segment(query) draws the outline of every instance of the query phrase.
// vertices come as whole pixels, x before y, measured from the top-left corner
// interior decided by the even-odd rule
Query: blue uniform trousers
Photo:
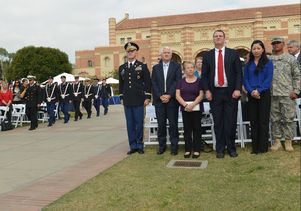
[[[48,121],[48,123],[51,124],[55,123],[55,112],[54,114],[55,107],[55,103],[47,103],[47,108],[48,118],[49,116]]]
[[[96,98],[98,99],[94,99],[93,105],[95,108],[97,116],[101,115],[100,114],[100,106],[101,102],[100,104],[100,98]]]
[[[66,123],[68,122],[70,118],[69,111],[69,103],[67,102],[61,102],[60,105],[60,110],[63,112],[64,116],[64,122]]]
[[[144,107],[143,105],[141,106],[124,106],[125,115],[126,119],[127,130],[128,136],[129,145],[131,150],[143,150],[144,146],[143,141],[143,132],[144,112]]]

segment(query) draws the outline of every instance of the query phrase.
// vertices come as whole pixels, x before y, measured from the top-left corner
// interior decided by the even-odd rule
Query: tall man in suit
[[[139,47],[135,42],[129,42],[125,44],[124,48],[127,54],[127,60],[129,60],[119,67],[119,90],[121,103],[125,106],[124,107],[128,136],[130,150],[126,153],[130,155],[136,152],[140,154],[144,154],[143,133],[144,111],[144,106],[148,105],[151,99],[151,84],[150,73],[147,67],[147,65],[137,60],[137,56]]]
[[[181,66],[175,62],[171,60],[172,56],[172,52],[171,48],[167,47],[163,47],[160,51],[161,61],[153,67],[152,73],[153,103],[155,107],[156,115],[158,123],[158,136],[159,148],[157,152],[158,155],[163,154],[166,149],[166,122],[168,118],[169,124],[169,131],[171,146],[171,155],[177,155],[178,147],[179,134],[178,133],[178,114],[179,104],[175,98],[176,84],[182,77]]]
[[[216,158],[224,158],[224,151],[226,146],[228,152],[231,157],[238,157],[235,146],[235,138],[237,118],[238,101],[241,95],[242,81],[242,69],[240,59],[236,51],[225,47],[225,33],[221,30],[216,30],[213,34],[213,39],[215,48],[206,53],[203,58],[202,79],[204,82],[204,86],[206,97],[210,102],[211,109],[214,121],[214,129],[216,137]]]

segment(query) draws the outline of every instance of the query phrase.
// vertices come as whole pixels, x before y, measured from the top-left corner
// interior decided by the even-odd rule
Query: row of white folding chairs
[[[237,130],[235,143],[240,144],[243,149],[246,143],[248,143],[252,141],[247,132],[247,126],[250,130],[250,121],[243,121],[242,112],[242,108],[241,101],[238,102],[237,126]],[[145,142],[146,145],[158,144],[157,140],[157,135],[156,131],[158,126],[157,124],[155,110],[154,106],[151,105],[146,108],[146,119],[148,122],[143,126],[147,129],[148,135],[147,133],[148,138]],[[204,134],[201,136],[206,136],[212,139],[212,141],[205,141],[208,143],[212,143],[215,150],[215,144],[216,142],[214,130],[214,123],[212,115],[209,111],[210,111],[210,104],[207,102],[205,102],[204,105],[205,114],[210,117],[210,121],[206,123],[202,123],[202,127],[210,127],[211,136]],[[300,129],[301,124],[300,109],[301,99],[296,99],[296,116],[295,120],[296,124],[296,129],[298,123]],[[184,126],[181,120],[181,112],[179,112],[179,129]],[[295,135],[294,140],[301,140],[301,136],[297,136],[297,131],[295,131]],[[270,136],[271,138],[271,133]]]

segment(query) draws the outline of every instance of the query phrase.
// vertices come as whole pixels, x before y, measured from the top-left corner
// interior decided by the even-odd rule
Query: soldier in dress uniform
[[[35,80],[37,78],[34,76],[29,75],[27,77],[29,81],[29,84],[25,91],[24,97],[26,104],[26,114],[28,118],[30,121],[30,126],[29,130],[35,130],[38,126],[38,121],[37,114],[39,105],[40,107],[41,101],[41,90],[39,85],[38,85]]]
[[[271,57],[274,66],[274,70],[272,86],[271,91],[272,98],[271,99],[271,110],[272,132],[273,137],[275,141],[271,149],[271,150],[275,151],[283,147],[282,146],[280,141],[283,136],[285,139],[285,150],[290,152],[294,150],[292,146],[292,140],[294,136],[293,129],[294,131],[294,119],[296,115],[295,105],[296,105],[295,100],[300,91],[300,72],[297,61],[293,56],[287,53],[284,53],[284,39],[280,37],[276,37],[272,39],[273,52],[275,53]]]
[[[93,104],[95,108],[96,112],[96,116],[100,116],[100,99],[101,95],[100,97],[102,87],[99,83],[98,85],[99,80],[97,79],[96,78],[93,91],[94,89],[94,99]]]
[[[128,61],[119,67],[119,90],[121,103],[125,106],[124,107],[128,136],[129,145],[130,149],[126,154],[131,154],[137,152],[140,154],[144,154],[143,133],[144,110],[144,106],[148,105],[151,99],[151,84],[150,73],[146,65],[136,59],[139,47],[135,42],[129,42],[125,44],[124,48],[127,54],[127,59]]]
[[[70,119],[69,108],[69,102],[71,101],[72,93],[72,86],[70,83],[66,82],[66,76],[62,75],[61,78],[61,82],[62,82],[59,86],[59,106],[64,115],[64,123],[68,123],[69,119]]]
[[[53,83],[53,77],[51,76],[49,76],[45,88],[44,99],[44,103],[45,101],[47,106],[48,120],[48,127],[52,126],[55,122],[56,119],[54,109],[55,111],[56,104],[57,104],[59,99],[59,95],[57,83]]]
[[[107,84],[106,81],[105,77],[102,81],[101,97],[103,108],[104,106],[104,114],[105,116],[108,112],[109,103],[109,99],[110,99],[112,95],[111,91],[111,87],[110,84]]]
[[[92,110],[92,99],[94,98],[93,94],[94,92],[93,87],[91,83],[91,79],[89,78],[87,78],[85,82],[86,83],[84,87],[84,93],[83,100],[82,104],[85,109],[87,112],[87,118],[91,118]]]
[[[79,81],[79,76],[75,76],[75,81],[72,85],[72,99],[75,112],[75,117],[74,121],[77,121],[79,117],[81,120],[83,115],[81,112],[80,109],[80,104],[83,97],[84,91],[84,86]]]

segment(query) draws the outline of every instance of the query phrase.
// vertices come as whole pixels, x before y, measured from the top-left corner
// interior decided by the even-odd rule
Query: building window
[[[270,26],[270,29],[275,29],[277,27],[275,26]]]
[[[301,25],[297,24],[293,26],[294,32],[295,33],[299,33],[300,31],[300,26]]]
[[[109,57],[105,57],[104,61],[105,65],[105,67],[108,67],[110,64],[110,58]]]
[[[93,67],[93,62],[90,60],[88,60],[88,67]]]
[[[145,39],[150,39],[152,37],[149,35],[145,37],[147,38]]]
[[[125,44],[125,38],[120,38],[120,44]]]
[[[127,42],[129,42],[133,39],[131,37],[127,37]]]

